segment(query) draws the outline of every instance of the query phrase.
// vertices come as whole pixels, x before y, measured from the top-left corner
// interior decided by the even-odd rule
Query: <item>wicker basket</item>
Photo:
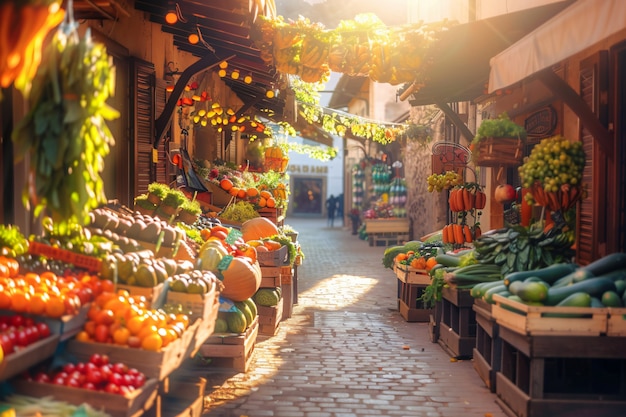
[[[523,153],[524,141],[520,138],[485,138],[478,143],[478,148],[474,160],[475,164],[479,166],[489,167],[512,166],[519,166],[523,161]]]

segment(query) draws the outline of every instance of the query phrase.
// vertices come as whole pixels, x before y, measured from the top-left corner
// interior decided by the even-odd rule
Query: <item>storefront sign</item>
[[[557,123],[557,114],[554,108],[550,106],[547,106],[532,114],[524,120],[524,126],[527,132],[527,136],[536,138],[549,136],[553,133]]]
[[[293,174],[328,174],[328,166],[304,165],[297,165],[289,164],[289,172]]]

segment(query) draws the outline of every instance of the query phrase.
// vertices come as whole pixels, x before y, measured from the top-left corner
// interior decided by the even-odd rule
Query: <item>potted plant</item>
[[[508,166],[513,166],[521,164],[523,157],[523,146],[526,139],[526,132],[524,128],[511,120],[506,112],[501,114],[495,119],[484,120],[479,127],[471,145],[473,159],[476,165],[489,167]]]
[[[136,197],[135,200],[134,209],[142,214],[153,215],[153,214],[157,207],[157,205],[150,201],[148,194],[144,194]]]
[[[170,189],[163,199],[156,211],[158,215],[168,221],[177,214],[181,205],[188,199],[183,192],[179,190],[175,189]]]
[[[284,234],[292,240],[292,242],[296,243],[298,238],[299,233],[289,225],[285,224],[282,228],[283,234]]]
[[[182,222],[189,225],[193,225],[198,219],[202,211],[200,204],[197,200],[190,200],[188,199],[182,203],[180,207],[180,211],[178,213],[178,219]]]
[[[155,205],[159,205],[165,197],[170,190],[170,187],[166,184],[154,182],[150,184],[149,183],[148,188],[147,199]]]

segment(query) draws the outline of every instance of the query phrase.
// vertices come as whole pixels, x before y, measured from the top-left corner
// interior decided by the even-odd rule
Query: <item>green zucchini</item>
[[[606,307],[622,307],[622,301],[620,297],[616,291],[609,290],[609,291],[604,292],[601,297],[601,303]]]
[[[563,287],[551,287],[548,291],[546,300],[544,301],[546,305],[556,305],[570,295],[579,292],[587,292],[590,296],[600,297],[605,291],[616,290],[614,282],[611,279],[603,277],[594,277]]]
[[[626,268],[626,253],[621,252],[617,252],[605,256],[581,268],[589,272],[594,276],[600,276],[616,270]]]
[[[547,296],[548,292],[548,288],[543,284],[539,282],[532,281],[528,282],[523,282],[517,291],[516,295],[526,302],[538,302],[543,303]]]
[[[603,308],[605,307],[602,303],[600,299],[596,297],[591,297],[591,302],[590,307],[597,308]]]
[[[508,286],[508,291],[516,296],[519,290],[523,285],[523,281],[512,281]]]
[[[571,273],[566,275],[552,283],[552,287],[555,288],[568,286],[574,283],[580,282],[595,276],[592,273],[582,268],[580,268],[575,271]]]
[[[550,284],[538,277],[532,276],[534,277],[530,277],[523,281],[524,283],[527,282],[536,282],[540,283],[546,287],[546,289],[548,289],[550,288]]]
[[[504,278],[505,284],[508,285],[512,282],[517,281],[522,281],[532,276],[540,278],[544,281],[551,284],[558,279],[574,271],[579,267],[575,264],[567,263],[557,263],[541,269],[514,272],[507,274]]]
[[[508,291],[506,286],[504,284],[500,284],[502,285],[498,286],[488,289],[485,293],[483,297],[484,301],[490,304],[494,304],[493,297],[494,294],[498,294],[504,296],[502,297],[507,297],[511,295]]]
[[[490,289],[491,288],[501,285],[504,283],[500,280],[501,281],[485,282],[477,283],[470,291],[470,295],[475,298],[483,298],[486,291]]]
[[[561,307],[591,307],[591,301],[592,297],[588,293],[580,291],[582,292],[576,292],[571,294],[567,297],[558,303],[556,306]]]
[[[614,281],[616,287],[616,291],[619,295],[623,295],[626,289],[626,280],[622,279],[617,279],[619,280]]]
[[[435,258],[438,263],[448,267],[459,267],[461,263],[461,258],[458,256],[456,256],[448,254],[437,254]]]

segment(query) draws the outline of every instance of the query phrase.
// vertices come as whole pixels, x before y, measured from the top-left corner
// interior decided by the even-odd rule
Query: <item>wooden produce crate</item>
[[[382,245],[386,246],[398,244],[409,239],[410,220],[407,218],[391,218],[387,219],[365,219],[365,231],[368,236],[368,241],[370,246],[378,246]]]
[[[187,260],[193,262],[196,260],[196,255],[190,247],[184,240],[180,240],[177,242],[178,248],[161,245],[158,251],[156,249],[156,243],[138,240],[136,241],[142,248],[151,250],[155,255],[156,258],[163,258],[161,257],[171,258],[177,260]]]
[[[0,381],[4,381],[22,373],[37,364],[53,356],[59,343],[60,334],[51,334],[50,336],[40,340],[5,356],[0,364]]]
[[[117,290],[126,290],[132,296],[141,296],[145,297],[148,307],[152,309],[156,309],[161,307],[165,302],[167,294],[166,288],[163,282],[153,287],[144,287],[131,285],[121,284],[117,284]]]
[[[249,368],[256,341],[259,331],[259,322],[257,317],[244,333],[238,334],[227,333],[223,334],[219,334],[215,333],[206,340],[199,350],[199,354],[206,358],[211,358],[212,364],[218,367],[224,367],[234,369],[235,371],[245,373]]]
[[[94,272],[100,272],[101,270],[102,261],[95,257],[81,254],[64,249],[55,247],[42,243],[34,241],[29,242],[28,252],[31,254],[43,256],[47,258],[61,261],[72,264],[77,267],[85,269]]]
[[[264,252],[258,252],[257,257],[258,262],[261,267],[278,267],[288,265],[289,259],[289,255],[287,246],[282,246],[280,249],[272,251]]]
[[[608,318],[607,335],[609,336],[626,337],[626,308],[609,308]]]
[[[204,395],[206,387],[206,379],[201,377],[187,377],[183,378],[168,378],[160,387],[157,398],[153,407],[143,416],[148,417],[198,417],[202,415],[204,403]]]
[[[437,301],[429,316],[428,327],[429,338],[432,343],[438,343],[440,327],[441,327],[442,305],[442,301]]]
[[[620,337],[577,335],[550,335],[532,336],[520,334],[516,329],[512,329],[505,325],[500,325],[499,334],[502,341],[501,370],[496,373],[496,387],[497,401],[507,415],[521,417],[589,416],[600,417],[612,417],[624,415],[626,408],[626,337]]]
[[[114,394],[99,391],[95,391],[47,383],[42,383],[31,381],[15,380],[10,384],[16,393],[40,398],[51,396],[54,400],[63,401],[75,405],[79,405],[87,403],[97,410],[102,410],[113,417],[137,417],[141,416],[152,407],[157,396],[158,381],[155,379],[148,379],[144,386],[126,395]]]
[[[137,369],[145,374],[147,378],[155,378],[160,381],[167,377],[170,373],[177,369],[187,357],[190,345],[194,339],[197,328],[197,323],[187,328],[179,339],[174,340],[160,351],[150,351],[139,348],[134,348],[107,343],[89,342],[83,342],[73,339],[68,341],[65,351],[65,353],[76,358],[81,361],[87,362],[92,355],[96,353],[108,355],[112,362],[122,362]]]
[[[290,266],[282,266],[281,269],[281,285],[283,304],[282,320],[284,320],[291,317],[293,312],[294,292],[293,281],[294,269]]]
[[[431,277],[423,270],[414,269],[402,264],[397,264],[394,268],[398,281],[398,308],[401,315],[407,322],[429,322],[432,310],[426,308],[423,302],[418,300],[422,295],[425,289],[431,283]]]
[[[265,207],[267,208],[262,208],[257,210],[260,216],[266,218],[271,221],[275,224],[280,227],[283,225],[284,221],[283,209],[274,207],[275,208],[269,208]]]
[[[82,330],[87,319],[87,315],[92,303],[87,304],[82,306],[75,315],[65,315],[59,318],[53,318],[42,316],[32,316],[36,320],[45,322],[48,326],[52,334],[57,334],[60,336],[59,343],[72,337]]]
[[[474,300],[471,296],[468,290],[461,290],[454,288],[444,287],[442,291],[442,299],[441,303],[442,311],[439,333],[438,343],[451,357],[458,358],[471,358],[475,344],[476,332],[476,317],[473,307]]]
[[[473,307],[475,314],[477,326],[476,329],[476,343],[473,352],[473,366],[480,377],[491,392],[496,392],[496,373],[500,370],[501,362],[501,340],[499,336],[499,326],[492,315],[492,305],[480,299],[475,299]]]
[[[216,289],[213,293],[212,304],[206,306],[205,313],[208,312],[208,314],[203,314],[203,317],[195,322],[196,330],[194,336],[189,345],[187,357],[194,357],[202,345],[214,332],[220,304],[219,299],[219,293]],[[208,303],[211,299],[207,293],[204,298]]]
[[[191,312],[191,319],[194,320],[198,319],[203,320],[208,320],[211,316],[215,317],[217,316],[215,304],[216,304],[216,297],[220,297],[215,282],[213,282],[212,287],[205,293],[199,294],[178,292],[172,291],[167,291],[166,299],[166,303],[171,304],[181,304],[185,312],[186,311]]]
[[[492,310],[493,316],[500,325],[524,335],[534,335],[597,336],[607,332],[609,308],[577,307],[530,306],[495,294],[493,298],[495,303]]]
[[[283,312],[284,298],[281,297],[277,305],[269,307],[267,306],[257,306],[258,311],[259,333],[263,335],[273,336],[277,333],[280,323],[282,320]]]
[[[281,268],[283,267],[277,266],[261,266],[261,272],[262,276],[260,288],[273,288],[280,287],[282,278],[281,273]]]

